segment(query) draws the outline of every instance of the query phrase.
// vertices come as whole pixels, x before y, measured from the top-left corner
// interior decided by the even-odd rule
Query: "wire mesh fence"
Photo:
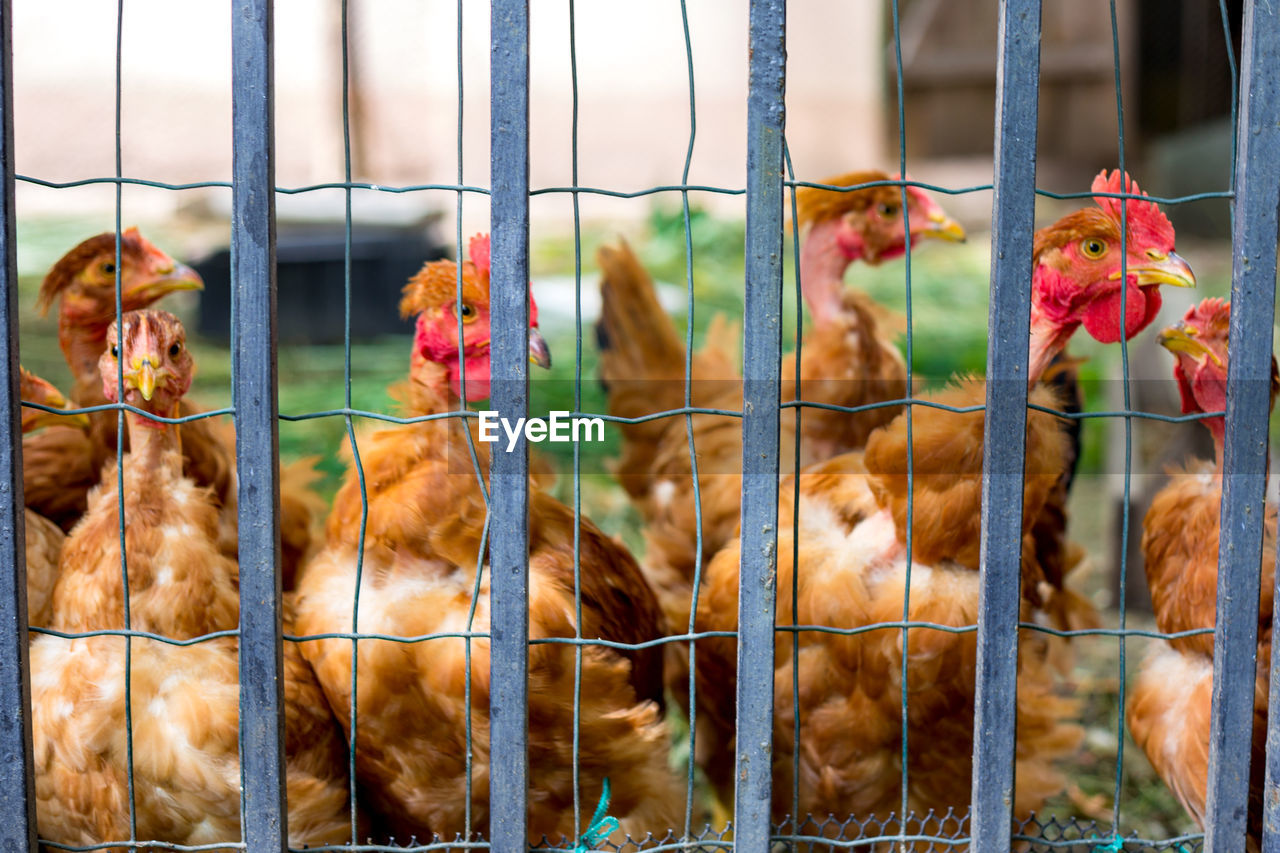
[[[630,192],[579,185],[578,84],[574,0],[568,0],[572,186],[530,186],[530,4],[495,0],[491,6],[491,186],[464,184],[462,2],[458,2],[457,182],[390,187],[352,180],[348,3],[342,2],[344,179],[308,187],[275,186],[272,0],[237,0],[233,9],[233,179],[172,185],[122,173],[120,117],[124,0],[117,2],[115,177],[58,182],[14,173],[11,2],[0,0],[3,196],[3,395],[10,412],[0,439],[12,450],[0,462],[0,550],[11,567],[0,583],[0,732],[1,836],[7,849],[294,849],[286,731],[292,650],[330,671],[319,676],[343,735],[341,838],[313,837],[306,846],[321,849],[769,849],[776,845],[820,849],[1239,850],[1251,818],[1264,818],[1263,846],[1273,844],[1274,796],[1250,805],[1254,682],[1258,641],[1259,560],[1264,534],[1267,423],[1280,173],[1277,130],[1280,17],[1266,5],[1246,1],[1238,72],[1227,4],[1218,4],[1232,81],[1232,186],[1173,198],[1146,197],[1122,181],[1115,190],[1056,192],[1035,186],[1042,3],[1005,0],[1000,5],[993,183],[955,188],[899,177],[832,185],[795,171],[785,138],[786,5],[778,0],[750,3],[747,160],[743,187],[690,185],[697,130],[695,51],[686,3],[679,3],[688,80],[688,145],[680,182]],[[119,574],[123,627],[30,629],[40,643],[123,637],[124,836],[72,841],[39,831],[41,791],[33,757],[32,682],[43,677],[29,662],[19,411],[15,180],[57,189],[101,182],[116,191],[114,269],[124,269],[122,195],[128,187],[232,189],[232,298],[231,406],[171,418],[116,402],[66,412],[116,411]],[[1231,332],[1216,625],[1166,632],[1131,626],[1126,607],[1132,445],[1135,419],[1185,424],[1220,412],[1175,416],[1136,409],[1130,394],[1128,298],[1118,301],[1121,408],[1071,412],[1033,397],[1029,338],[1036,196],[1065,201],[1118,200],[1120,258],[1128,259],[1134,203],[1231,202],[1233,215]],[[474,398],[510,421],[530,415],[530,197],[568,195],[573,207],[574,351],[571,417],[601,418],[610,430],[669,419],[683,429],[695,532],[686,620],[644,637],[633,610],[601,608],[592,585],[600,545],[583,509],[584,447],[574,441],[562,570],[567,615],[551,629],[537,607],[549,578],[535,551],[547,522],[525,436],[502,451],[476,442]],[[956,404],[917,389],[917,335],[909,235],[903,263],[905,395],[855,406],[785,396],[784,388],[802,389],[806,326],[800,192],[807,188],[845,193],[895,187],[905,232],[911,232],[913,189],[948,196],[994,194],[987,363],[980,404]],[[471,304],[463,212],[469,198],[489,196],[490,381],[480,381],[463,348],[456,350],[456,396],[392,414],[354,406],[351,307],[360,294],[351,276],[352,196],[360,192],[453,194],[456,223],[452,304]],[[139,624],[131,610],[126,511],[126,412],[178,425],[230,415],[236,428],[238,626],[178,638]],[[678,405],[636,417],[587,409],[583,388],[593,381],[584,308],[582,195],[637,198],[659,194],[679,197],[687,314]],[[821,414],[901,409],[905,433],[902,597],[889,616],[816,621],[799,604],[808,575],[802,519],[814,511],[803,492],[802,425]],[[1024,483],[1044,473],[1027,465],[1030,423],[1038,414],[1079,423],[1106,417],[1124,424],[1124,468],[1117,627],[1054,627],[1028,614],[1024,546]],[[156,795],[139,789],[133,656],[232,640],[238,668],[238,838],[152,839],[139,819]],[[1127,646],[1133,636],[1175,641],[1213,632],[1213,707],[1203,831],[1143,839],[1125,821]],[[1026,650],[1091,637],[1114,639],[1116,655],[1115,768],[1108,820],[1029,813],[1017,800]],[[345,195],[346,307],[342,405],[318,411],[279,412],[275,323],[275,196],[338,188]],[[809,760],[836,768],[838,756],[801,756],[822,715],[807,703],[803,656],[830,644],[891,635],[898,654],[872,676],[897,706],[882,771],[889,780],[891,808],[815,815]],[[299,630],[282,581],[279,425],[324,418],[341,420],[350,452],[346,491],[355,533],[339,575],[347,595],[320,630]],[[464,508],[466,547],[415,556],[448,563],[462,607],[437,614],[424,596],[413,619],[391,619],[381,580],[404,567],[379,552],[384,533],[367,466],[380,447],[361,421],[452,449],[446,500]],[[619,806],[642,813],[624,769],[602,766],[588,729],[621,708],[599,711],[603,659],[638,670],[678,648],[686,655],[687,733],[674,783],[679,807],[674,824],[602,829],[603,782],[611,777]],[[973,575],[975,618],[923,619],[911,601],[940,570],[917,559],[920,477],[913,427],[921,412],[982,413],[980,572]],[[734,406],[713,405],[695,366],[695,199],[707,193],[742,197],[745,216],[742,367]],[[705,623],[706,547],[708,461],[698,425],[726,418],[741,437],[741,521],[728,622]],[[955,725],[933,737],[912,718],[929,700],[905,651],[941,636],[966,649],[975,680]],[[455,661],[459,670],[453,714],[431,719],[431,690],[422,689],[384,732],[377,657],[391,647],[428,660]],[[732,820],[708,819],[704,724],[731,706],[731,738],[711,745],[728,772]],[[929,811],[910,777],[921,756],[964,753],[948,772],[966,799]],[[452,765],[421,779],[379,761],[402,736],[422,752],[447,741]],[[899,3],[890,2],[899,176],[909,171]],[[1126,173],[1125,109],[1117,3],[1110,1],[1119,174]],[[443,777],[452,784],[436,824],[413,812],[415,796]],[[376,776],[400,772],[419,786],[409,795],[374,793]],[[548,684],[571,693],[567,714],[538,707]],[[787,243],[794,257],[795,320],[784,314]],[[783,327],[797,327],[794,376],[784,373]],[[470,317],[457,307],[444,320],[458,341],[468,341]],[[717,660],[733,664],[726,682],[700,677],[700,667]],[[851,736],[868,722],[852,714],[841,722]],[[113,316],[124,317],[123,287],[116,283]],[[1266,756],[1266,791],[1274,794],[1273,756]],[[547,778],[568,798],[550,804]],[[124,359],[116,361],[116,386],[125,387]]]

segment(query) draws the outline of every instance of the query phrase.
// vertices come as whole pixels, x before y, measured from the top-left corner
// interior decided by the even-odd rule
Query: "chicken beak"
[[[1157,342],[1175,355],[1184,353],[1199,362],[1209,359],[1221,367],[1221,362],[1218,356],[1197,339],[1197,332],[1181,322],[1161,331],[1157,337]]]
[[[146,401],[151,401],[157,382],[156,370],[149,359],[143,359],[137,370],[134,379],[139,392]]]
[[[927,224],[922,228],[917,236],[935,238],[950,242],[964,242],[967,236],[963,227],[953,219],[938,211],[933,211],[928,216]]]
[[[150,304],[173,292],[204,289],[204,284],[200,276],[192,268],[180,263],[175,263],[167,270],[129,285],[124,295],[127,301],[136,304]]]
[[[1196,277],[1188,263],[1174,251],[1164,255],[1150,254],[1155,262],[1136,266],[1128,266],[1128,273],[1137,276],[1138,286],[1164,285],[1192,288],[1196,286]],[[1117,280],[1120,275],[1118,270],[1110,277]]]
[[[551,365],[551,356],[547,343],[536,328],[530,328],[529,333],[529,344],[530,362],[545,369],[549,369]]]

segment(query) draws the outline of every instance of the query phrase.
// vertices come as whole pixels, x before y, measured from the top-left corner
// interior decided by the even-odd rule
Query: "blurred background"
[[[457,239],[488,229],[488,196],[455,188],[489,186],[489,4],[438,0],[351,0],[345,40],[347,137],[344,133],[344,28],[339,0],[276,0],[276,183],[289,191],[349,180],[377,186],[351,190],[351,400],[354,408],[394,412],[387,388],[406,373],[409,329],[396,314],[400,286],[425,260],[454,254]],[[575,186],[627,193],[678,184],[741,191],[746,171],[746,6],[729,0],[688,3],[687,32],[677,0],[626,4],[597,0],[568,3],[536,0],[532,4],[530,184],[537,190]],[[991,184],[997,0],[901,0],[896,10],[883,0],[807,0],[791,4],[788,23],[787,140],[793,178],[814,181],[858,168],[906,169],[916,179],[955,190]],[[1118,114],[1123,111],[1124,164],[1148,192],[1166,198],[1231,189],[1233,53],[1238,47],[1241,0],[1201,0],[1121,0],[1114,21],[1108,0],[1074,0],[1043,5],[1038,186],[1057,193],[1085,192],[1097,171],[1119,165]],[[116,175],[116,8],[99,0],[13,0],[18,242],[23,307],[21,348],[24,364],[66,388],[53,319],[35,315],[34,294],[49,266],[78,240],[116,226],[116,188],[110,183],[47,187]],[[596,246],[623,234],[660,281],[671,311],[701,334],[714,313],[742,314],[743,195],[691,190],[687,223],[679,191],[666,190],[628,198],[544,191],[531,199],[532,278],[555,368],[534,378],[534,409],[603,410],[595,376]],[[118,157],[122,176],[173,185],[227,182],[231,173],[230,22],[223,0],[126,0],[122,27]],[[1085,588],[1117,624],[1123,594],[1129,626],[1149,624],[1136,540],[1142,515],[1169,462],[1212,452],[1199,427],[1118,418],[1086,421],[1084,465],[1073,493],[1072,535],[1091,553]],[[281,413],[295,415],[345,405],[344,315],[345,193],[340,187],[278,194]],[[940,198],[971,234],[965,246],[928,245],[905,261],[855,269],[848,278],[886,306],[906,314],[910,292],[911,365],[929,384],[985,365],[991,192],[982,190]],[[229,187],[170,188],[125,184],[118,216],[203,273],[207,290],[167,301],[198,332],[196,400],[208,408],[229,403]],[[1079,640],[1081,692],[1091,697],[1089,748],[1063,811],[1108,818],[1119,744],[1117,640]],[[1077,342],[1090,409],[1177,412],[1170,360],[1147,334],[1127,347],[1127,389],[1120,348]],[[1166,289],[1161,326],[1179,317],[1190,300],[1228,292],[1230,208],[1216,197],[1166,208],[1201,284],[1197,293]],[[608,473],[617,436],[578,448],[583,511],[638,548],[637,520]],[[1124,758],[1125,823],[1152,838],[1190,826],[1134,748]],[[320,456],[329,493],[338,483],[341,417],[281,424],[282,457]],[[786,349],[795,345],[795,269],[788,260]],[[1081,203],[1038,199],[1040,225]],[[543,445],[563,472],[572,471],[573,447]],[[573,498],[574,479],[560,477],[561,496]],[[575,382],[575,350],[581,345],[581,382]],[[686,273],[686,226],[692,251],[690,280]],[[689,287],[697,308],[687,317]]]

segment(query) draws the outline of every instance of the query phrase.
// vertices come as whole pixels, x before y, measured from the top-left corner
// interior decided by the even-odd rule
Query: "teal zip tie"
[[[610,783],[607,777],[603,780],[601,796],[591,821],[580,837],[578,845],[574,849],[574,853],[586,853],[597,848],[601,844],[618,828],[619,824],[617,819],[606,814],[610,799]]]
[[[1114,834],[1109,843],[1104,846],[1100,846],[1093,848],[1098,853],[1122,853],[1124,850],[1124,839],[1118,834]],[[1099,838],[1095,833],[1091,838]]]

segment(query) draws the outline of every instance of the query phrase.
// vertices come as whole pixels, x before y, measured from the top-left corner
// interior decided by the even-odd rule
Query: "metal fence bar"
[[[492,385],[490,406],[506,419],[526,418],[528,412],[529,316],[528,273],[529,177],[529,9],[528,0],[493,0],[491,7],[491,241],[492,370],[498,379]],[[528,448],[523,436],[509,453],[493,444],[490,471],[491,544],[490,665],[490,843],[494,853],[523,853],[527,848],[528,761]]]
[[[36,824],[29,677],[25,556],[25,537],[18,371],[18,282],[16,256],[12,48],[12,10],[10,0],[0,0],[0,335],[5,343],[0,359],[0,461],[0,573],[0,791],[0,849],[7,851],[36,851]]]
[[[783,225],[785,46],[786,0],[753,0],[750,7],[749,44],[747,191],[745,264],[743,426],[741,533],[738,622],[735,805],[735,849],[756,853],[767,853],[771,844],[773,707],[779,475]]]
[[[233,203],[232,222],[233,352],[233,394],[238,476],[240,595],[240,639],[239,643],[242,818],[243,839],[247,850],[283,851],[288,843],[285,792],[278,458],[273,100],[273,0],[237,0],[233,8]]]
[[[1232,252],[1231,356],[1228,368],[1225,450],[1214,654],[1213,702],[1209,750],[1205,850],[1220,853],[1243,850],[1249,800],[1251,741],[1255,678],[1259,588],[1265,505],[1270,382],[1276,277],[1277,205],[1280,201],[1280,83],[1280,12],[1273,3],[1245,3],[1242,37],[1241,100],[1238,122]],[[1267,814],[1276,815],[1280,806],[1270,805]]]
[[[988,853],[1008,851],[1013,803],[1023,487],[1030,313],[1030,281],[1034,225],[1041,0],[1001,0],[999,24],[992,241],[980,554],[981,579],[978,627],[971,827],[974,851]]]

